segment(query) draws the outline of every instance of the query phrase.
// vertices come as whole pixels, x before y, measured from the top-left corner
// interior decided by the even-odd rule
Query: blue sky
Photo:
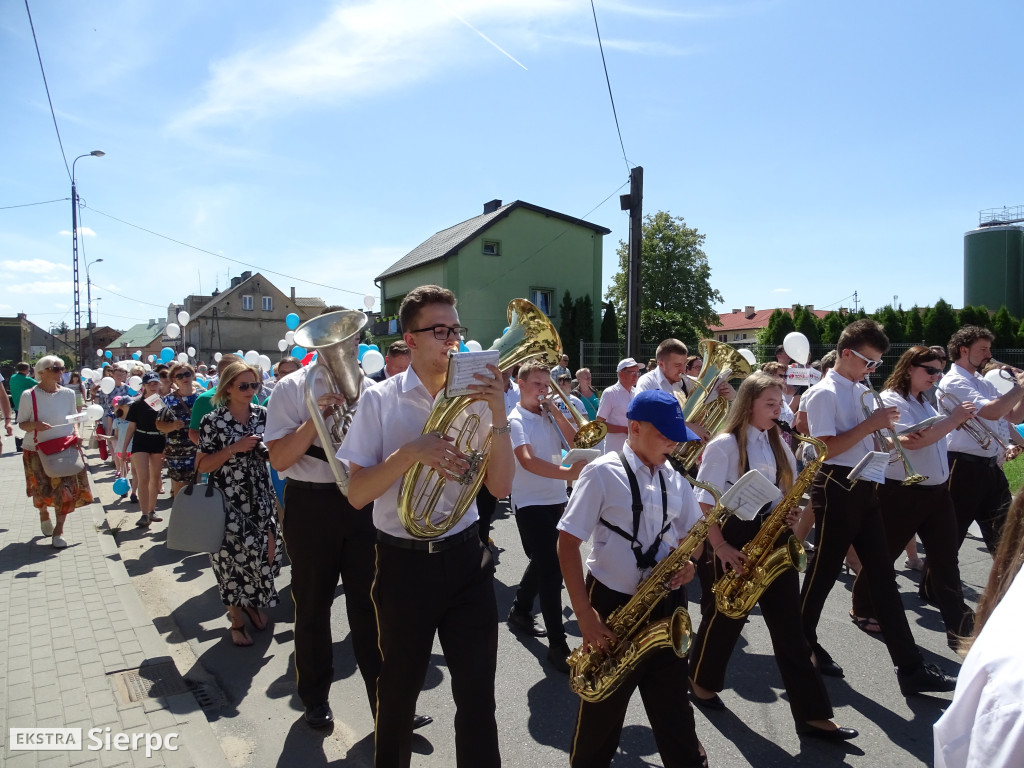
[[[94,308],[101,323],[122,327],[166,314],[167,303],[220,286],[247,267],[148,234],[116,218],[230,258],[331,287],[266,273],[279,288],[358,307],[374,290],[373,277],[432,233],[481,212],[484,201],[522,199],[606,226],[604,281],[615,271],[615,249],[629,229],[616,192],[629,176],[614,125],[588,0],[365,0],[361,2],[65,2],[31,1],[33,17],[67,160],[97,148],[108,154],[77,163],[85,257],[92,262]],[[1024,203],[1018,134],[1022,121],[1020,37],[1024,8],[1019,2],[864,2],[595,0],[628,161],[645,167],[645,210],[668,210],[705,234],[713,284],[723,295],[722,311],[741,306],[850,305],[853,291],[870,311],[889,302],[929,304],[939,297],[962,304],[962,233],[977,226],[978,209]],[[0,167],[0,208],[70,197],[70,184],[50,114],[23,1],[0,5],[0,62],[6,103],[0,133],[7,151]],[[0,210],[0,315],[24,311],[41,326],[72,320],[70,202]]]

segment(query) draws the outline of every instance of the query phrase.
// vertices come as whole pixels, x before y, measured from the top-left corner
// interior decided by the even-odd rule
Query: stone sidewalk
[[[7,723],[0,734],[1,763],[9,768],[29,766],[195,766],[199,768],[226,768],[227,761],[200,706],[172,662],[165,640],[159,635],[132,586],[113,537],[106,533],[104,510],[98,503],[80,508],[67,518],[64,535],[69,547],[56,551],[40,533],[38,514],[26,496],[21,454],[14,453],[14,439],[5,437],[0,464],[0,594],[6,596],[0,610],[0,722]],[[26,751],[10,743],[11,728],[82,728],[82,750]],[[116,749],[113,740],[119,734],[159,734],[159,742],[168,746],[147,756],[146,741],[136,740],[137,749]],[[156,735],[148,743],[157,745]]]

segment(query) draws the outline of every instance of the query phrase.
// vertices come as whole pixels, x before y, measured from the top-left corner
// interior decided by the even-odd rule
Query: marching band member
[[[668,392],[676,391],[688,394],[685,382],[688,350],[684,343],[671,337],[661,342],[657,348],[655,358],[658,365],[641,376],[636,385],[636,392],[658,389]]]
[[[969,636],[973,627],[974,613],[964,600],[958,564],[958,544],[955,512],[947,484],[948,472],[946,436],[970,419],[975,407],[969,402],[958,406],[943,420],[924,430],[901,436],[900,441],[913,468],[927,478],[923,483],[905,486],[906,472],[902,461],[888,464],[886,481],[879,491],[883,522],[891,561],[896,559],[908,540],[919,534],[927,550],[931,577],[931,593],[940,610],[946,629],[948,644],[955,650],[961,636]],[[896,426],[902,430],[939,415],[924,396],[943,371],[935,351],[923,346],[914,346],[905,352],[897,363],[880,396],[885,405],[897,407],[900,415]],[[858,627],[870,632],[879,632],[865,574],[854,581],[851,618]]]
[[[864,318],[847,326],[838,340],[836,365],[804,397],[810,434],[828,445],[828,458],[815,477],[810,497],[819,536],[815,559],[804,579],[801,596],[803,629],[822,674],[843,677],[843,670],[818,642],[817,626],[828,596],[834,584],[851,543],[864,566],[860,578],[866,578],[883,637],[895,667],[901,692],[906,695],[929,691],[952,691],[956,681],[931,664],[926,665],[914,641],[899,594],[879,509],[877,483],[862,479],[852,484],[846,476],[873,448],[872,433],[891,427],[900,414],[896,407],[877,408],[865,419],[860,395],[868,390],[859,382],[881,363],[881,356],[890,346],[880,324]]]
[[[628,602],[652,567],[684,537],[701,514],[686,480],[666,462],[676,443],[697,439],[686,427],[677,399],[659,390],[640,392],[627,408],[628,439],[621,451],[607,453],[583,469],[559,526],[558,555],[567,590],[582,633],[584,647],[608,649],[614,636],[604,621],[614,609]],[[673,766],[707,766],[706,756],[695,732],[693,711],[686,696],[686,662],[669,649],[662,649],[649,653],[616,691],[600,702],[581,701],[570,757],[572,768],[607,768],[615,754],[630,698],[639,687],[663,763]],[[673,577],[670,585],[674,590],[693,579],[694,570],[690,563]],[[587,561],[588,576],[584,577],[580,546],[593,537],[593,548]]]
[[[470,467],[464,453],[453,446],[448,436],[421,432],[446,381],[449,351],[456,349],[465,330],[459,323],[455,295],[443,287],[428,285],[411,290],[403,300],[399,312],[403,336],[410,349],[412,361],[409,369],[365,391],[338,457],[350,466],[349,502],[358,509],[373,501],[373,522],[377,530],[376,573],[372,595],[376,611],[382,661],[378,680],[374,764],[377,768],[410,766],[414,706],[425,678],[435,634],[439,635],[450,674],[455,707],[455,743],[459,766],[500,766],[494,695],[497,648],[497,609],[493,583],[494,565],[489,551],[478,536],[476,504],[471,502],[460,520],[444,535],[430,539],[415,538],[404,527],[397,511],[404,472],[421,463],[448,480],[433,518],[452,511],[461,487],[455,480]],[[477,374],[477,400],[453,420],[458,429],[472,413],[480,419],[477,434],[492,433],[485,483],[496,499],[510,494],[515,465],[506,413],[503,380],[497,367],[489,366],[491,376]]]
[[[618,381],[604,390],[601,396],[596,419],[607,424],[608,432],[604,445],[605,452],[612,453],[620,451],[625,443],[627,435],[627,409],[635,391],[640,369],[644,367],[632,358],[626,358],[619,361],[616,368]]]
[[[792,487],[796,470],[796,459],[781,439],[775,421],[779,417],[784,394],[779,378],[758,371],[744,380],[721,432],[706,447],[697,479],[725,491],[750,469],[755,469],[774,482],[785,495]],[[757,535],[771,510],[770,506],[750,522],[731,517],[724,524],[711,526],[708,537],[711,550],[700,561],[702,618],[696,640],[689,654],[689,670],[694,703],[707,710],[723,710],[727,708],[717,693],[723,689],[727,664],[747,618],[730,618],[717,610],[711,586],[728,568],[742,575],[749,561],[741,548]],[[811,662],[811,649],[800,630],[799,579],[797,570],[789,567],[764,590],[758,601],[770,634],[798,733],[818,738],[837,741],[855,738],[859,733],[851,728],[838,728],[831,720],[833,713],[822,678]],[[715,506],[712,495],[703,489],[697,489],[696,497],[705,514]],[[782,533],[783,541],[791,535],[788,527]]]

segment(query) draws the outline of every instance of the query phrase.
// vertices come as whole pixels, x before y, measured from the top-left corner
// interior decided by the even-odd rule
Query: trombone
[[[605,423],[597,421],[588,421],[573,405],[568,396],[557,383],[554,377],[550,377],[550,387],[554,392],[547,397],[552,400],[557,396],[565,406],[576,426],[576,431],[573,442],[574,446],[580,448],[592,448],[598,445],[607,436],[607,427]],[[553,422],[557,429],[557,424],[550,413]],[[567,450],[571,447],[566,445]]]
[[[902,462],[906,476],[900,485],[913,485],[926,481],[927,477],[918,474],[911,465],[908,457],[899,440],[898,436],[891,426],[874,431],[873,436],[879,447],[889,454],[889,463]],[[869,397],[873,399],[877,410],[886,407],[876,390],[871,385],[870,380],[866,380],[867,391],[861,393],[861,401],[865,417],[870,417],[873,411],[865,399]],[[886,449],[889,444],[893,445],[891,449]]]

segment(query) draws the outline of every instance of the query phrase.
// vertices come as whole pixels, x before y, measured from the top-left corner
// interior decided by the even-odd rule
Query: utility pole
[[[626,356],[636,358],[639,352],[641,304],[640,299],[641,271],[642,223],[643,183],[643,167],[637,166],[630,171],[630,194],[620,195],[620,209],[630,212],[629,226],[626,318],[627,316]]]

